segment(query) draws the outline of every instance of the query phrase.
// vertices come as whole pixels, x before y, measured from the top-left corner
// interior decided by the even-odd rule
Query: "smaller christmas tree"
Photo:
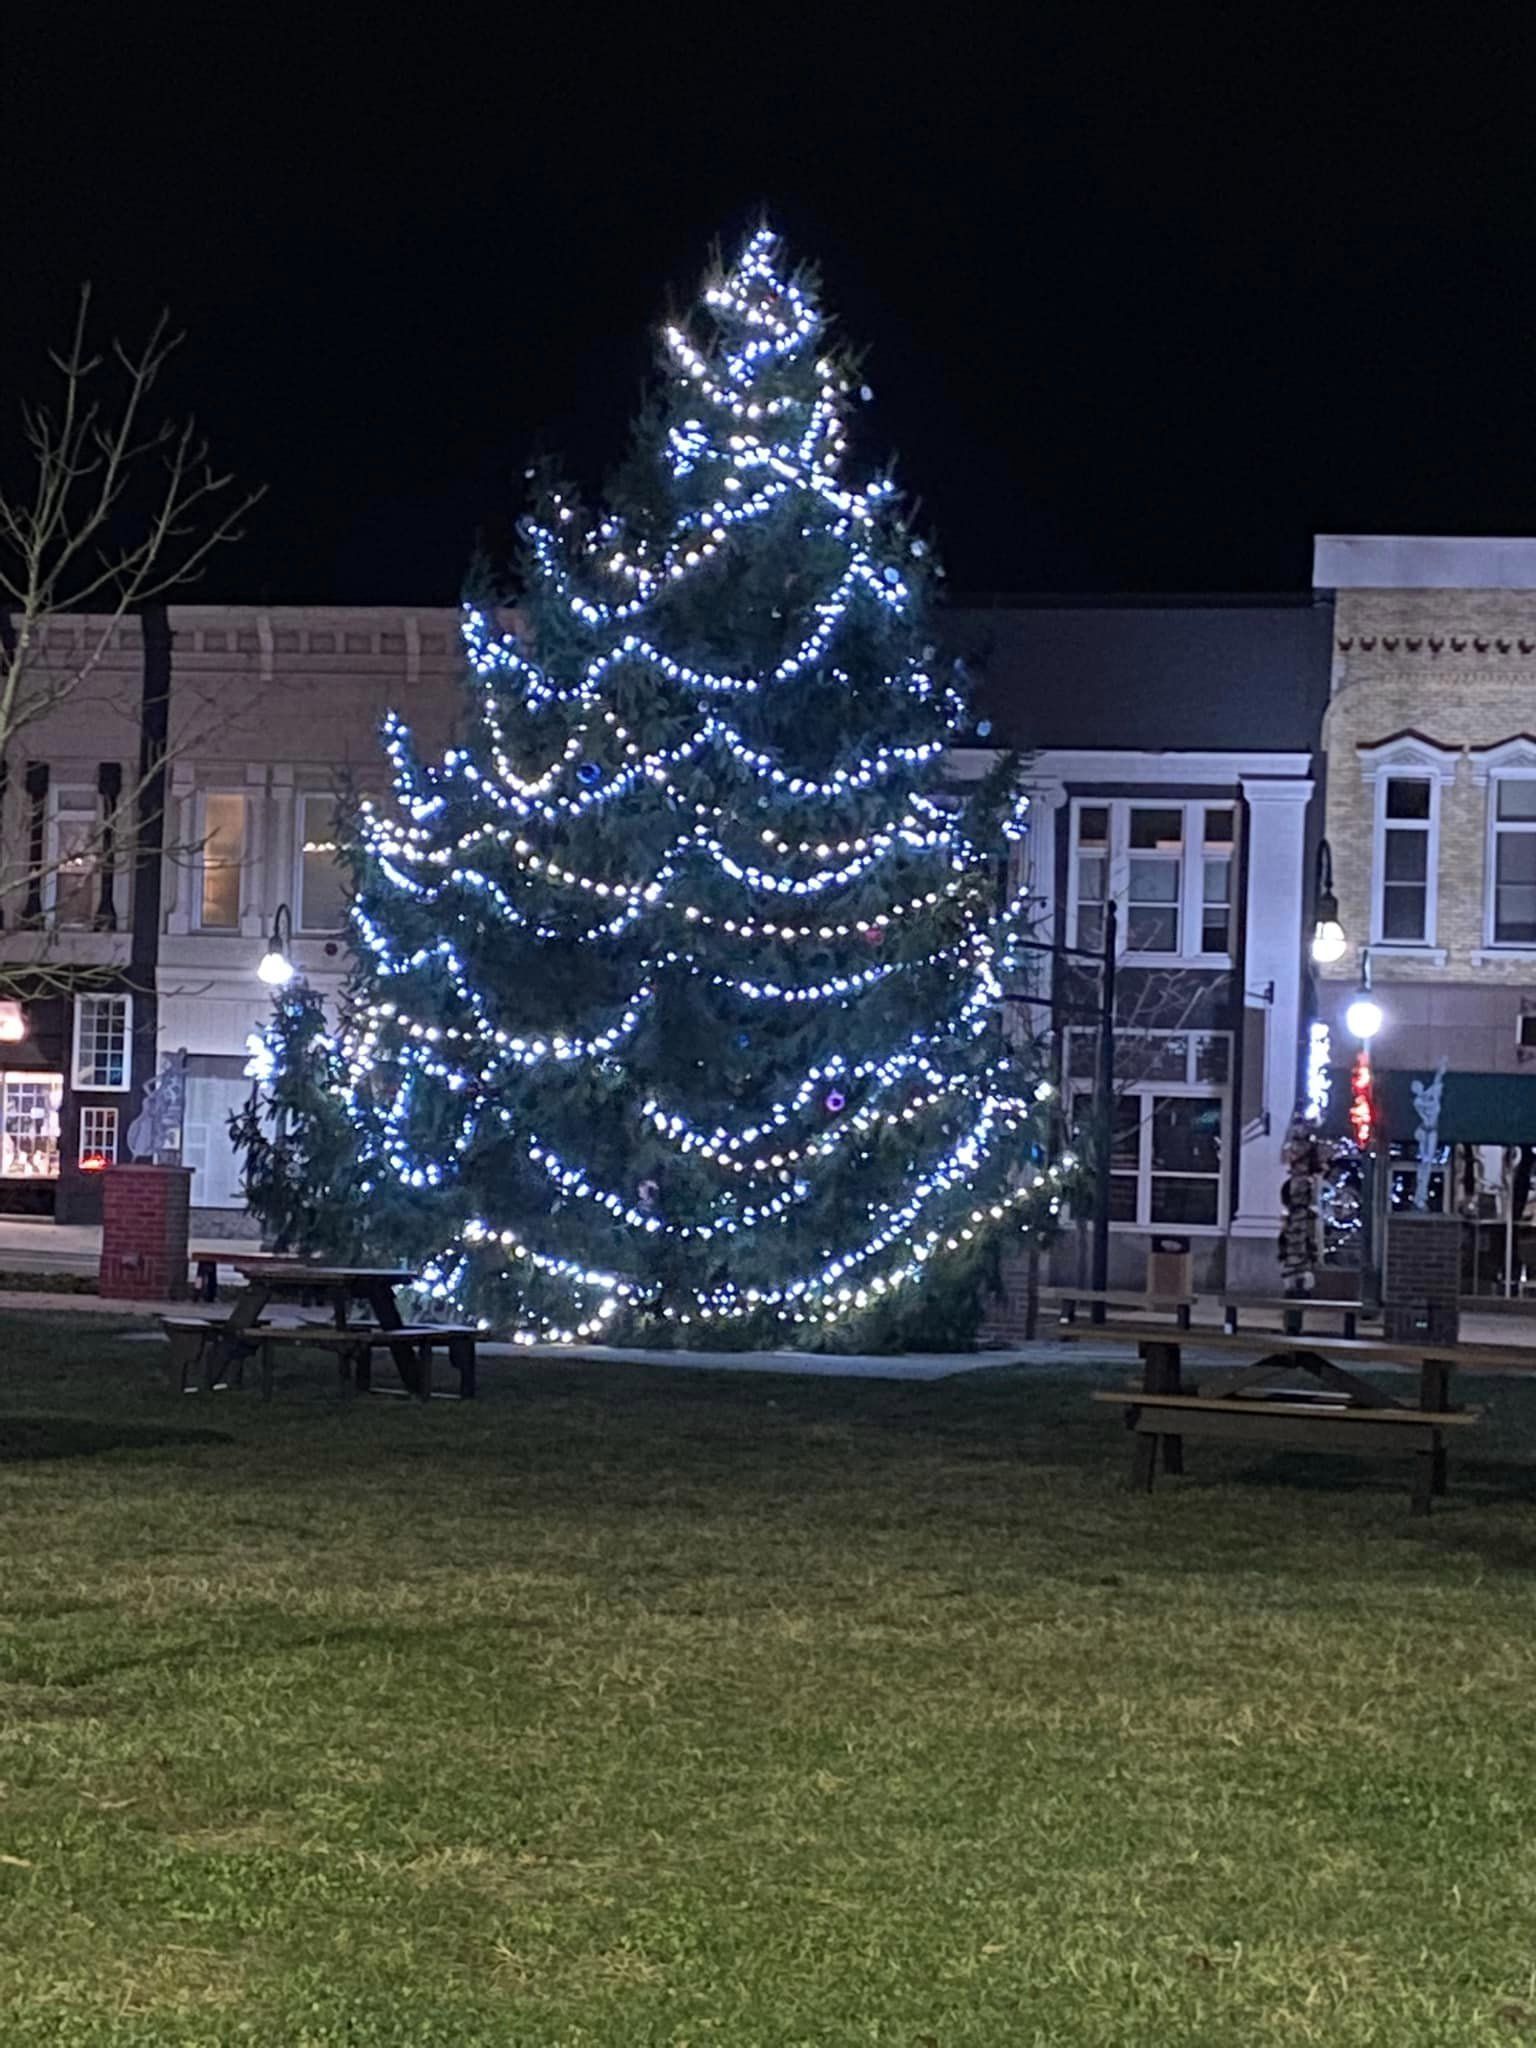
[[[357,1130],[348,1109],[349,1070],[340,1039],[329,1028],[321,998],[300,979],[277,991],[266,1031],[251,1034],[246,1072],[253,1084],[250,1100],[229,1119],[233,1145],[243,1155],[246,1204],[262,1225],[264,1238],[278,1251],[342,1259],[356,1257],[363,1249],[366,1207],[362,1197]]]

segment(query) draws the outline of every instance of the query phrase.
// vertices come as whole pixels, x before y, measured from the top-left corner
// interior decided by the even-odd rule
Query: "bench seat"
[[[477,1329],[466,1325],[414,1324],[388,1329],[376,1324],[350,1325],[343,1329],[320,1323],[256,1324],[240,1331],[235,1341],[231,1363],[237,1383],[243,1382],[243,1359],[252,1352],[260,1352],[263,1399],[271,1399],[277,1351],[285,1347],[322,1349],[336,1354],[342,1376],[359,1391],[371,1391],[371,1362],[374,1351],[406,1349],[412,1355],[401,1376],[420,1375],[419,1398],[430,1398],[432,1352],[444,1348],[459,1379],[459,1397],[469,1399],[477,1394]],[[160,1321],[171,1346],[172,1375],[180,1391],[186,1392],[189,1373],[210,1362],[209,1344],[225,1334],[228,1322],[223,1317],[163,1316]]]
[[[1432,1494],[1445,1491],[1444,1431],[1472,1426],[1482,1418],[1480,1409],[1446,1411],[1235,1395],[1217,1396],[1133,1391],[1096,1390],[1093,1400],[1123,1408],[1127,1426],[1140,1437],[1129,1484],[1150,1491],[1155,1481],[1159,1438],[1181,1444],[1184,1437],[1294,1445],[1316,1449],[1415,1455],[1415,1474],[1412,1504],[1414,1514],[1429,1514]]]

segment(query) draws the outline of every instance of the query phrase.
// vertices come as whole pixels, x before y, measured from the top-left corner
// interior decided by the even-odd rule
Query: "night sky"
[[[197,411],[222,457],[269,495],[198,595],[251,601],[452,602],[477,535],[505,538],[532,455],[555,452],[590,487],[621,447],[662,312],[690,292],[716,235],[732,240],[762,209],[824,274],[827,303],[868,353],[870,445],[893,450],[960,593],[1304,589],[1314,530],[1536,533],[1536,201],[1529,49],[1510,40],[1515,10],[1379,10],[1213,10],[1191,31],[1168,8],[1024,7],[1008,35],[981,28],[982,10],[937,8],[913,31],[898,11],[777,8],[634,9],[634,27],[613,37],[599,9],[429,9],[408,41],[379,9],[315,10],[302,33],[268,10],[179,10],[17,9],[7,29],[0,400],[40,389],[42,351],[64,328],[78,281],[93,280],[104,323],[132,334],[164,303],[188,333],[171,396]]]

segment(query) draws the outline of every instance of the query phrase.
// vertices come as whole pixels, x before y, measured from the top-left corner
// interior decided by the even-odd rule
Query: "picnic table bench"
[[[336,1266],[267,1254],[244,1254],[228,1260],[248,1283],[227,1317],[167,1316],[161,1321],[170,1344],[173,1379],[181,1391],[187,1391],[189,1375],[199,1371],[204,1389],[242,1379],[245,1358],[259,1354],[263,1398],[271,1399],[276,1352],[286,1347],[318,1348],[334,1355],[343,1378],[360,1391],[370,1391],[372,1353],[387,1350],[407,1392],[424,1401],[433,1396],[432,1354],[441,1348],[458,1375],[460,1398],[475,1397],[477,1332],[467,1325],[405,1324],[395,1300],[395,1290],[419,1277],[408,1269]],[[274,1324],[263,1319],[268,1306],[279,1300],[326,1304],[332,1309],[332,1323]],[[351,1308],[359,1300],[371,1312],[368,1321],[352,1317]]]
[[[1301,1335],[1310,1320],[1320,1315],[1337,1316],[1344,1337],[1353,1338],[1358,1334],[1358,1322],[1364,1310],[1360,1299],[1333,1299],[1317,1296],[1264,1296],[1225,1294],[1221,1297],[1223,1313],[1222,1328],[1228,1334],[1236,1334],[1244,1315],[1279,1316],[1281,1329],[1288,1335]]]
[[[1094,1400],[1120,1407],[1135,1437],[1129,1484],[1147,1491],[1154,1485],[1160,1443],[1164,1471],[1182,1473],[1184,1437],[1300,1444],[1314,1448],[1415,1455],[1412,1512],[1427,1515],[1434,1494],[1446,1492],[1446,1432],[1471,1426],[1480,1419],[1481,1410],[1453,1407],[1450,1392],[1453,1371],[1536,1373],[1536,1351],[1519,1347],[1401,1344],[1346,1337],[1317,1337],[1301,1343],[1258,1330],[1246,1335],[1203,1330],[1186,1335],[1155,1324],[1121,1324],[1071,1330],[1067,1341],[1102,1341],[1105,1337],[1137,1343],[1143,1365],[1142,1386],[1132,1390],[1095,1392]],[[1247,1365],[1207,1392],[1182,1380],[1182,1349],[1190,1342],[1205,1350],[1242,1356]],[[1357,1365],[1418,1365],[1420,1373],[1418,1405],[1395,1401],[1339,1363],[1341,1357]],[[1275,1385],[1300,1373],[1313,1380],[1310,1389]]]
[[[1070,1326],[1076,1322],[1078,1305],[1085,1305],[1092,1309],[1112,1309],[1137,1314],[1169,1313],[1173,1315],[1179,1328],[1189,1328],[1192,1309],[1198,1297],[1191,1295],[1160,1295],[1117,1290],[1096,1290],[1091,1288],[1061,1287],[1040,1290],[1041,1305],[1058,1308],[1060,1323]],[[1094,1327],[1102,1327],[1102,1320]]]

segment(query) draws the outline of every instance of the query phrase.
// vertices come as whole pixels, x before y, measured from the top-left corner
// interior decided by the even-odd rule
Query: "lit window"
[[[242,868],[245,856],[246,822],[246,799],[240,794],[214,792],[204,796],[201,852],[200,926],[205,929],[239,930]]]
[[[62,1100],[62,1076],[58,1074],[7,1073],[0,1089],[0,1175],[12,1179],[34,1180],[58,1178],[60,1167],[60,1108]]]
[[[1110,1222],[1145,1229],[1160,1227],[1214,1229],[1224,1224],[1226,1204],[1222,1177],[1230,1104],[1231,1040],[1227,1034],[1137,1029],[1116,1034],[1115,1089],[1111,1138]],[[1091,1161],[1095,1092],[1082,1078],[1095,1063],[1097,1032],[1075,1026],[1067,1038],[1075,1136]]]
[[[1536,947],[1536,778],[1501,777],[1494,784],[1491,941],[1495,944]]]
[[[116,1106],[84,1106],[81,1111],[79,1141],[79,1165],[87,1171],[98,1171],[116,1162],[117,1155],[119,1111]]]
[[[1234,814],[1231,808],[1207,808],[1204,814],[1204,840],[1202,852],[1202,905],[1200,950],[1203,954],[1226,955],[1230,952],[1232,857]]]
[[[329,795],[307,795],[302,799],[300,809],[301,840],[298,895],[298,928],[312,932],[337,932],[345,927],[347,902],[345,873],[338,861],[336,799]]]
[[[97,793],[87,788],[59,788],[53,794],[46,894],[54,922],[61,927],[89,929],[94,923],[100,906],[101,860],[101,830]]]
[[[1429,903],[1430,861],[1435,805],[1435,784],[1424,776],[1392,776],[1383,781],[1380,883],[1380,937],[1384,942],[1426,943],[1429,936]]]
[[[1102,947],[1106,906],[1111,899],[1121,903],[1121,943],[1126,955],[1210,963],[1229,959],[1233,942],[1233,871],[1236,807],[1199,802],[1149,804],[1121,798],[1112,802],[1083,801],[1075,807],[1069,886],[1069,942],[1088,951]]]
[[[1109,810],[1107,806],[1085,804],[1077,813],[1077,844],[1075,852],[1076,945],[1089,950],[1101,950],[1104,943],[1104,912],[1108,897],[1109,839]]]
[[[129,1087],[129,1049],[131,1018],[131,999],[130,995],[80,995],[75,1003],[74,1084],[77,1089],[122,1092]]]

